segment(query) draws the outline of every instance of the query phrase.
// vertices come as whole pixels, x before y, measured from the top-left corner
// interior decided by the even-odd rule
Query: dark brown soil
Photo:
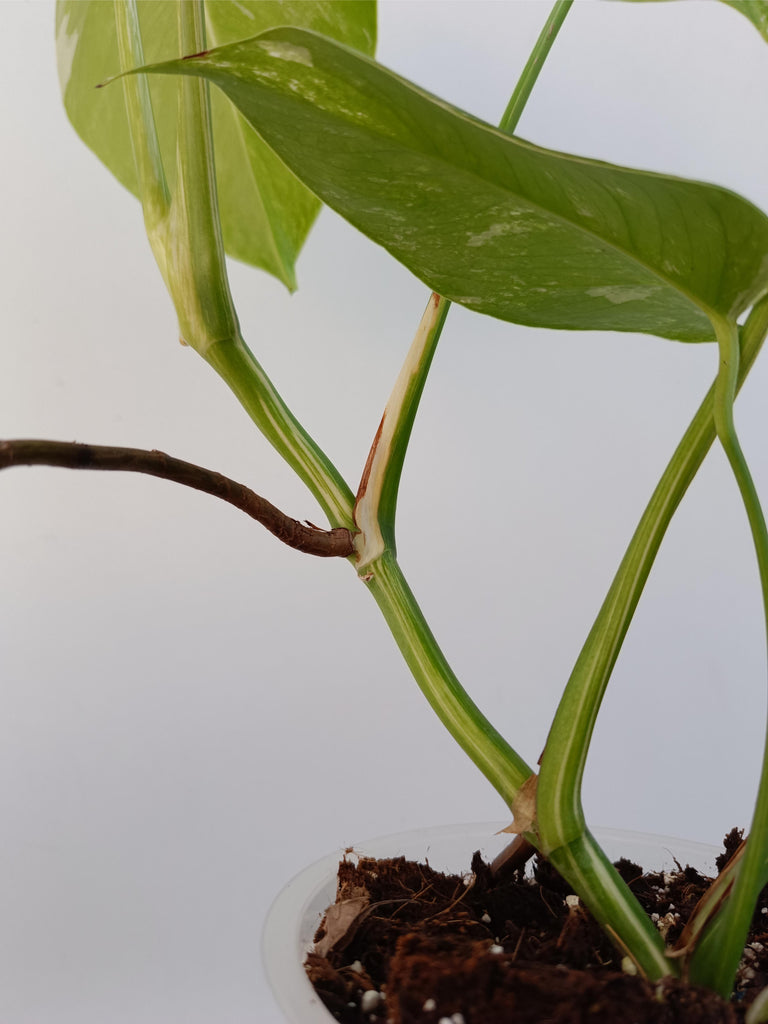
[[[710,992],[671,980],[656,985],[622,971],[622,958],[564,882],[545,862],[534,862],[534,877],[519,870],[503,881],[493,877],[489,866],[475,853],[469,876],[445,875],[404,859],[341,861],[337,902],[329,911],[316,936],[317,952],[307,955],[306,972],[333,1017],[344,1024],[674,1024],[742,1024],[747,1005],[768,982],[768,891],[761,895],[733,1000],[729,1003]],[[672,874],[647,874],[627,860],[617,862],[618,869],[671,945],[710,881],[688,866]],[[725,838],[726,854],[717,860],[720,871],[742,836],[735,830]]]

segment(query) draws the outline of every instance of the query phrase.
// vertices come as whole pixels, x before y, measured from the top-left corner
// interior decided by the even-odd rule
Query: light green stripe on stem
[[[704,933],[693,955],[690,967],[691,982],[712,987],[726,998],[730,994],[741,957],[758,895],[768,879],[768,738],[767,734],[757,799],[750,832],[731,892],[723,908]],[[715,421],[718,437],[726,454],[737,482],[748,517],[758,563],[764,610],[766,635],[768,641],[768,534],[761,505],[735,429],[733,414],[733,404],[739,373],[739,345],[736,325],[723,320],[716,320],[715,324],[720,352],[720,369],[716,383],[715,406]]]
[[[153,252],[164,276],[164,252],[157,231],[162,231],[170,210],[170,199],[157,136],[149,88],[146,74],[123,77],[122,86],[146,229]],[[115,26],[122,71],[145,64],[138,14],[135,0],[114,0]]]
[[[179,119],[176,188],[169,200],[146,80],[144,75],[122,79],[149,241],[176,310],[182,337],[216,370],[272,445],[296,472],[321,505],[333,527],[353,528],[353,494],[335,467],[297,421],[243,341],[229,286],[218,211],[208,86],[201,81],[186,77],[179,79]],[[134,0],[114,0],[123,71],[143,63],[140,28]],[[203,0],[177,0],[180,52],[198,52],[206,47]]]
[[[209,346],[205,354],[206,360],[226,382],[262,433],[306,485],[322,507],[332,527],[355,529],[352,513],[355,496],[333,464],[295,418],[281,398],[268,376],[243,341],[237,338]]]
[[[363,474],[355,509],[355,520],[360,529],[358,568],[363,569],[386,550],[396,552],[395,524],[398,489],[405,457],[418,407],[440,336],[451,305],[451,301],[433,292],[386,407]],[[501,129],[511,134],[516,126],[550,49],[571,6],[573,0],[556,0],[520,78],[500,124]]]
[[[576,663],[555,716],[542,760],[537,796],[538,828],[542,848],[566,878],[582,870],[574,859],[579,853],[579,843],[587,833],[581,800],[582,779],[593,728],[610,675],[646,581],[670,521],[715,438],[713,384],[672,457],[643,514],[610,589]],[[758,301],[741,332],[741,357],[737,384],[740,388],[768,332],[768,296]],[[601,917],[600,900],[613,898],[600,892],[580,893],[597,917]],[[612,926],[620,935],[621,922]]]
[[[356,539],[358,573],[363,573],[368,565],[387,551],[396,555],[395,523],[398,489],[405,457],[415,418],[432,361],[451,302],[433,292],[386,406],[363,473],[354,510],[355,522],[360,532]]]
[[[651,921],[590,832],[585,828],[568,844],[547,852],[548,860],[575,890],[597,921],[615,942],[632,960],[643,975],[653,981],[677,973],[677,964],[666,957],[663,942],[657,928]]]
[[[521,785],[532,773],[525,761],[511,748],[480,711],[465,692],[440,649],[393,556],[387,553],[370,565],[364,581],[379,607],[417,683],[442,723],[510,807]]]
[[[230,291],[219,218],[208,83],[184,77],[178,81],[178,122],[176,164],[176,178],[166,239],[167,282],[176,310],[183,340],[202,355],[215,342],[239,336],[239,323]],[[180,0],[177,7],[179,48],[181,53],[198,52],[206,47],[205,20],[203,0]]]
[[[189,275],[195,282],[194,297],[206,319],[204,332],[194,347],[226,382],[264,435],[308,487],[327,515],[331,526],[352,528],[352,494],[340,474],[289,410],[263,369],[243,341],[229,288],[217,201],[208,84],[185,76],[181,81],[182,108],[178,176],[181,188],[173,203],[184,211],[181,223],[188,229],[189,243],[180,249],[189,261]],[[182,52],[198,52],[206,46],[202,0],[181,0],[181,12],[189,9],[187,30],[182,34]],[[184,92],[187,83],[197,86],[197,91]]]
[[[411,430],[436,348],[451,302],[433,293],[388,402],[362,478],[355,510],[355,521],[361,531],[357,539],[358,571],[377,601],[418,684],[447,729],[511,807],[522,784],[533,772],[482,715],[460,684],[436,642],[396,562],[395,518],[398,488]],[[571,5],[571,0],[557,0],[519,81],[501,124],[502,130],[513,132],[546,56]]]

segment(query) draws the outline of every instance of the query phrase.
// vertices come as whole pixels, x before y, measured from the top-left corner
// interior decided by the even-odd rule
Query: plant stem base
[[[736,1001],[727,1002],[711,992],[671,979],[655,985],[622,971],[622,959],[560,877],[545,863],[537,867],[535,878],[520,873],[501,882],[493,878],[487,863],[476,853],[467,874],[442,874],[429,866],[396,858],[381,860],[356,856],[343,860],[339,868],[340,911],[335,911],[319,929],[319,952],[307,956],[307,972],[326,1008],[327,1020],[353,1024],[390,1021],[394,1024],[434,1024],[447,1020],[454,1024],[523,1024],[633,1021],[643,1024],[740,1024],[752,999],[768,981],[768,937],[759,930],[767,916],[759,913]],[[649,914],[654,914],[672,945],[709,880],[694,867],[684,867],[688,858],[711,875],[713,855],[705,863],[680,844],[681,872],[664,857],[664,870],[646,875],[628,858],[620,862],[620,871]],[[641,848],[627,851],[630,855],[645,854],[657,866],[661,861]],[[437,843],[428,843],[437,866],[441,866]]]

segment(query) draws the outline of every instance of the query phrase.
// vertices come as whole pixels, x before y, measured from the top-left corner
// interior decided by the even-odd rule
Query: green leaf
[[[712,340],[709,313],[734,319],[768,288],[768,219],[747,201],[722,188],[624,168],[546,150],[508,136],[433,97],[366,58],[312,32],[283,27],[194,58],[153,67],[152,72],[199,75],[219,85],[277,154],[321,199],[400,260],[435,291],[474,310],[519,323],[545,327],[642,331],[687,341]]]
[[[295,285],[294,262],[320,207],[316,198],[301,185],[221,94],[216,94],[212,104],[219,199],[225,247],[230,255],[268,271],[293,289]],[[124,185],[137,195],[137,181],[121,90],[96,90],[95,85],[120,70],[113,4],[104,0],[57,0],[56,33],[59,76],[66,110],[78,134]],[[207,0],[206,27],[210,46],[229,43],[277,25],[294,24],[313,28],[371,54],[375,45],[375,0],[336,0],[330,3],[310,0]],[[141,0],[138,5],[146,60],[159,61],[179,57],[175,3]],[[177,103],[175,83],[155,78],[150,88],[166,174],[172,190],[175,174]]]
[[[766,41],[768,41],[768,0],[722,0],[724,3],[738,11],[748,18],[757,29]]]

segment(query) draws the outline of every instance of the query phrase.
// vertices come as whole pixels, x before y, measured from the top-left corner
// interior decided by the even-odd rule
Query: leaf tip
[[[122,72],[111,76],[96,84],[95,87],[97,89],[101,89],[109,85],[113,82],[119,78],[124,77],[122,76],[127,73]]]

